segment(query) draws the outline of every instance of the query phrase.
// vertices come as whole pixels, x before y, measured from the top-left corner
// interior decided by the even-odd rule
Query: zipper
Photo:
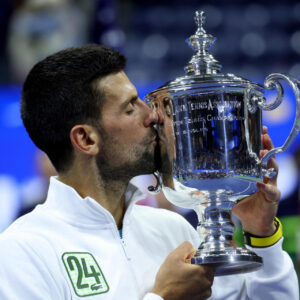
[[[122,230],[122,237],[121,239],[120,233],[115,223],[113,223],[113,226],[112,224],[116,237],[120,243],[122,247],[123,251],[127,261],[130,261],[131,259],[127,252],[125,241],[123,237],[124,237],[124,227]]]
[[[131,262],[131,258],[128,254],[127,248],[125,240],[125,233],[127,233],[127,231],[128,227],[125,231],[125,227],[127,227],[129,226],[125,224],[128,222],[124,222],[124,218],[123,220],[122,237],[122,238],[120,237],[121,244],[124,251],[125,256],[126,256],[128,267],[132,275],[133,280],[133,284],[135,285],[137,293],[140,294],[141,292],[139,284],[133,266]]]
[[[121,243],[125,256],[128,261],[131,261],[131,259],[128,254],[126,248],[126,244],[124,238],[122,238],[124,237],[120,238]]]

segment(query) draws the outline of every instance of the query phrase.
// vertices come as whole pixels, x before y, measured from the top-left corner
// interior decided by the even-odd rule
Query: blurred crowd
[[[250,78],[263,78],[271,72],[281,72],[288,73],[297,77],[300,73],[299,57],[300,53],[300,2],[293,0],[278,0],[252,1],[238,0],[229,2],[224,0],[215,2],[206,0],[200,2],[196,0],[183,1],[177,0],[146,0],[142,1],[132,0],[4,0],[0,1],[0,83],[22,82],[29,69],[34,63],[57,50],[90,42],[95,43],[102,43],[121,50],[128,58],[128,74],[133,81],[168,80],[182,74],[184,66],[193,53],[183,41],[195,32],[194,13],[197,8],[206,11],[207,18],[205,29],[218,38],[212,49],[216,58],[221,62],[225,71]]]
[[[92,6],[92,1],[45,0],[15,0],[9,1],[3,0],[1,6],[1,37],[2,41],[1,46],[1,69],[7,72],[1,72],[1,82],[22,82],[30,69],[36,62],[55,52],[68,47],[84,44],[88,41],[88,31]]]

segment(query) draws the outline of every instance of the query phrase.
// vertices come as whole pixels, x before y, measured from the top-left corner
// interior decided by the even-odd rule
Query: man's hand
[[[274,217],[276,216],[278,205],[280,198],[280,192],[277,187],[277,175],[273,178],[264,178],[263,183],[258,182],[257,184],[258,192],[246,198],[234,206],[232,212],[241,220],[242,224],[243,230],[257,236],[270,236],[275,232]],[[263,127],[262,143],[264,150],[261,151],[260,155],[261,157],[274,147],[267,131],[267,127]],[[278,174],[278,165],[272,157],[268,163],[268,168],[274,168]]]
[[[156,276],[154,287],[152,291],[154,293],[161,296],[165,300],[197,300],[206,299],[211,296],[211,287],[213,283],[214,273],[210,267],[206,266],[190,264],[190,260],[194,255],[196,251],[194,247],[188,242],[183,242],[180,246],[170,253],[160,268]]]

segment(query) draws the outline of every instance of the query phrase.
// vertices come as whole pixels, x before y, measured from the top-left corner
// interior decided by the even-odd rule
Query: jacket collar
[[[90,226],[103,224],[114,223],[115,225],[115,220],[108,210],[107,210],[91,197],[82,198],[73,187],[65,184],[58,180],[57,177],[51,177],[47,198],[45,204],[41,206],[49,210],[58,217],[67,221],[73,225],[78,226],[86,225]],[[136,186],[130,183],[127,188],[126,193],[125,191],[126,210],[123,223],[129,223],[131,218],[133,208],[136,202],[146,197]]]

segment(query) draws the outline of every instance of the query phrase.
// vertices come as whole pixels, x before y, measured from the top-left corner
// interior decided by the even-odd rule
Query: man
[[[92,299],[139,299],[148,300],[207,299],[212,294],[213,299],[242,299],[255,298],[276,299],[297,299],[296,277],[290,259],[281,249],[281,240],[270,246],[256,251],[265,258],[265,267],[260,271],[250,274],[214,278],[213,271],[210,267],[189,264],[199,243],[198,234],[179,214],[134,204],[143,197],[138,188],[128,183],[132,177],[140,174],[151,173],[162,167],[161,160],[169,146],[162,132],[159,138],[153,126],[164,127],[166,109],[153,110],[139,98],[136,90],[123,71],[126,59],[117,52],[103,46],[91,45],[65,50],[51,56],[36,65],[29,74],[23,86],[21,109],[22,118],[29,135],[38,147],[47,153],[58,173],[57,179],[52,176],[46,202],[31,213],[17,220],[0,238],[0,262],[1,299],[77,299],[88,296]],[[260,190],[257,195],[243,201],[236,208],[236,213],[241,219],[245,230],[259,236],[272,236],[275,230],[274,221],[279,194],[274,180],[259,186]],[[263,138],[266,149],[272,148],[270,138],[265,134]]]

